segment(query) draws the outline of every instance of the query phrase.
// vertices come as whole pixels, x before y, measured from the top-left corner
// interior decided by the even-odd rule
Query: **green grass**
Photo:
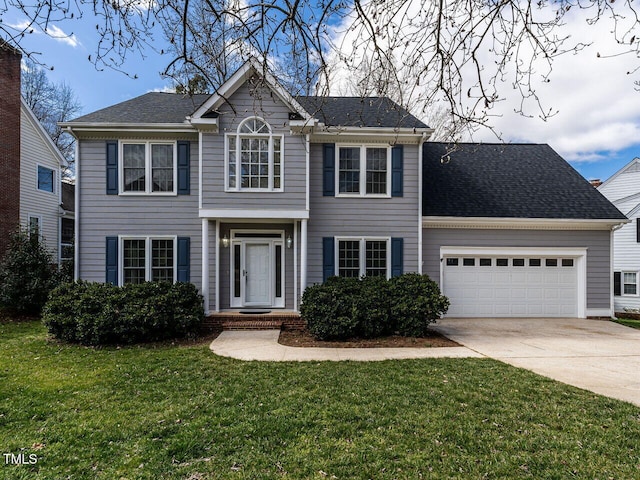
[[[630,327],[637,329],[640,329],[640,320],[624,318],[619,318],[615,320],[613,320],[617,323]]]
[[[37,454],[36,465],[0,465],[1,479],[136,479],[319,478],[357,479],[470,478],[592,479],[640,478],[640,408],[574,388],[488,359],[437,359],[359,363],[273,363],[243,362],[213,356],[205,344],[94,349],[48,342],[45,331],[37,322],[0,324],[0,453]]]

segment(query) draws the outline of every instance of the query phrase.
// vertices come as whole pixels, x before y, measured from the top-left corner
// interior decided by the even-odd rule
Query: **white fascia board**
[[[58,148],[54,143],[49,135],[44,129],[44,128],[22,96],[21,97],[21,105],[36,131],[53,155],[58,161],[60,166],[68,166],[68,163]]]
[[[218,209],[199,209],[199,218],[224,219],[255,220],[280,220],[284,219],[289,220],[296,220],[309,219],[309,212],[305,210],[278,210],[266,209],[262,210]]]
[[[405,144],[420,144],[426,136],[427,138],[433,133],[433,129],[427,128],[420,129],[416,128],[374,127],[324,127],[320,124],[319,128],[314,130],[310,138],[311,142],[319,143],[330,142],[366,141],[374,143]]]
[[[448,256],[458,256],[467,255],[472,256],[476,255],[493,256],[512,256],[516,255],[529,256],[548,256],[581,257],[587,255],[587,248],[583,247],[484,247],[462,246],[441,246],[440,251],[441,257]]]
[[[136,123],[100,123],[92,122],[90,123],[62,122],[58,125],[70,132],[88,132],[92,131],[111,132],[181,132],[179,133],[188,132],[193,133],[197,130],[189,123],[152,123],[148,124]]]
[[[218,133],[219,127],[218,118],[197,118],[187,117],[187,119],[190,123],[192,125],[198,129],[198,131],[210,133]]]
[[[448,228],[471,229],[513,229],[546,230],[609,230],[616,226],[629,223],[629,220],[611,219],[563,219],[525,218],[462,217],[428,216],[423,216],[422,221],[423,228]]]
[[[640,157],[636,157],[617,171],[600,185],[596,188],[599,190],[601,189],[610,183],[625,171],[633,165],[638,162],[640,162]]]

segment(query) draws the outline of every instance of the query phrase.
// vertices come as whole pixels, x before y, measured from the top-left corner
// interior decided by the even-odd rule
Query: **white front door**
[[[271,286],[271,280],[272,276],[271,267],[272,263],[270,253],[271,249],[269,243],[245,243],[245,267],[244,271],[245,279],[245,305],[252,306],[271,306],[272,301]]]

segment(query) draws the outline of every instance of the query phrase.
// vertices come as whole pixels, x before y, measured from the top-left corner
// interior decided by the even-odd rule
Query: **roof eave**
[[[536,230],[609,230],[630,222],[628,219],[588,219],[538,218],[492,217],[466,217],[444,216],[422,216],[422,228],[444,228],[467,229],[513,229]]]
[[[197,130],[189,123],[122,123],[100,122],[61,122],[57,125],[66,130],[72,132],[87,132],[91,131],[114,132],[193,132]]]

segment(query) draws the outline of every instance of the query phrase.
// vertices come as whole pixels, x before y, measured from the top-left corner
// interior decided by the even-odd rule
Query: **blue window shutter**
[[[106,277],[105,281],[114,285],[118,285],[118,237],[114,236],[112,237],[106,237]]]
[[[614,296],[620,296],[622,291],[621,286],[621,272],[614,272]]]
[[[180,141],[177,143],[178,157],[177,163],[178,173],[178,195],[190,195],[190,142],[186,141]]]
[[[190,237],[178,237],[177,242],[177,282],[190,282]]]
[[[334,237],[323,237],[323,282],[327,280],[330,276],[335,276],[335,246]]]
[[[106,165],[106,191],[107,195],[118,195],[118,141],[106,141],[106,156],[107,160]]]
[[[391,276],[395,277],[403,274],[403,238],[391,238]]]
[[[335,144],[323,144],[323,196],[335,196]]]
[[[392,197],[403,197],[403,145],[397,145],[392,148],[392,162],[391,193]]]

